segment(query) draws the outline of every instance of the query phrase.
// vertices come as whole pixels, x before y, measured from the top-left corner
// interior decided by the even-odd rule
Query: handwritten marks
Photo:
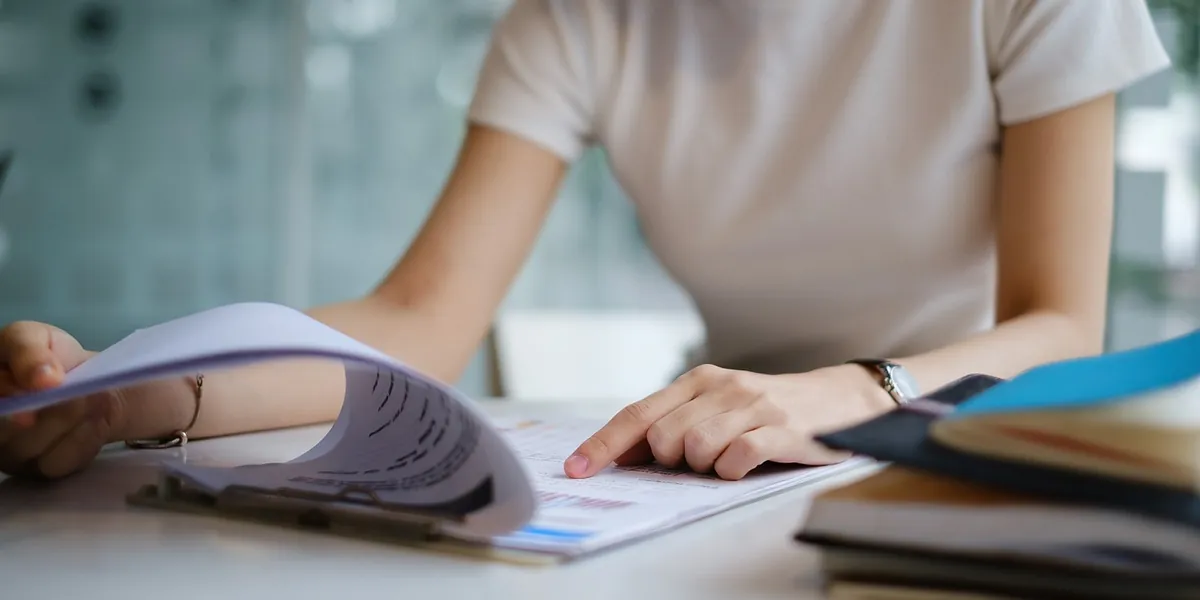
[[[294,481],[325,487],[332,487],[365,484],[381,489],[397,491],[427,488],[451,479],[467,463],[479,444],[482,425],[469,415],[462,406],[450,400],[442,390],[413,380],[397,373],[378,370],[372,376],[370,391],[374,411],[357,411],[355,417],[368,420],[366,440],[360,452],[356,452],[354,468],[349,468],[345,461],[339,461],[337,466],[317,470],[314,476],[305,475],[297,476]],[[389,476],[385,478],[363,479],[381,474]],[[420,405],[420,411],[409,410]]]
[[[403,392],[404,396],[398,409],[392,414],[391,418],[384,421],[368,434],[368,437],[372,437],[380,433],[399,419],[405,408],[409,391],[409,380],[405,377],[403,387]],[[383,393],[383,398],[376,412],[381,412],[391,399],[395,386],[396,373],[389,371],[386,389]],[[379,386],[381,375],[381,371],[376,371],[375,382],[372,387],[372,395],[375,395],[379,390]]]

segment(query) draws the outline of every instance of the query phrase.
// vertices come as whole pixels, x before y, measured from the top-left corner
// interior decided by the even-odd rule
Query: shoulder
[[[1145,77],[1168,67],[1171,61],[1160,40],[1149,8],[1144,0],[983,0],[983,29],[992,79],[1000,109],[1001,120],[1007,124],[1039,117],[1107,93],[1113,93]]]
[[[519,134],[545,146],[567,160],[575,160],[594,136],[595,115],[623,54],[642,51],[639,43],[629,43],[629,31],[635,27],[644,38],[653,28],[644,24],[650,14],[681,12],[683,8],[669,8],[677,3],[644,2],[637,0],[514,0],[493,26],[486,55],[478,73],[469,118],[473,121]]]
[[[474,122],[517,134],[543,146],[569,162],[579,156],[591,137],[591,117],[594,109],[595,41],[602,34],[606,13],[611,13],[613,3],[601,0],[514,0],[492,28],[489,46],[478,74],[468,118]]]
[[[626,3],[615,0],[514,0],[499,19],[493,30],[493,39],[513,38],[513,42],[526,41],[531,43],[552,42],[560,45],[572,45],[585,44],[594,40],[597,29],[612,25],[622,18],[627,11]]]

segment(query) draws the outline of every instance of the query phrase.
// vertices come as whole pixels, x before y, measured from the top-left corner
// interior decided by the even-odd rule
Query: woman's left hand
[[[704,365],[688,372],[660,391],[626,407],[584,443],[563,465],[568,477],[590,477],[613,462],[623,466],[653,461],[671,468],[688,467],[700,473],[714,472],[723,479],[738,480],[765,461],[811,465],[828,464],[847,459],[847,454],[830,450],[814,440],[814,435],[860,422],[896,406],[868,369],[851,363],[801,374],[765,375]]]

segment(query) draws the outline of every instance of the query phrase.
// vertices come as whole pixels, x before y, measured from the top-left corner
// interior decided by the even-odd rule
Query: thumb
[[[27,389],[43,389],[60,384],[65,373],[82,363],[90,356],[74,338],[57,328],[46,324],[31,322],[18,322],[0,331],[0,361],[6,363],[17,385]]]

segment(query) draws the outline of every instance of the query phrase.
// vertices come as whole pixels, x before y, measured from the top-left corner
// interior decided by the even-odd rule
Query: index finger
[[[581,444],[578,448],[564,463],[564,470],[571,478],[583,478],[592,476],[645,439],[648,430],[656,422],[692,399],[695,394],[695,387],[687,377],[676,381],[658,392],[627,406],[616,414],[608,423]]]

